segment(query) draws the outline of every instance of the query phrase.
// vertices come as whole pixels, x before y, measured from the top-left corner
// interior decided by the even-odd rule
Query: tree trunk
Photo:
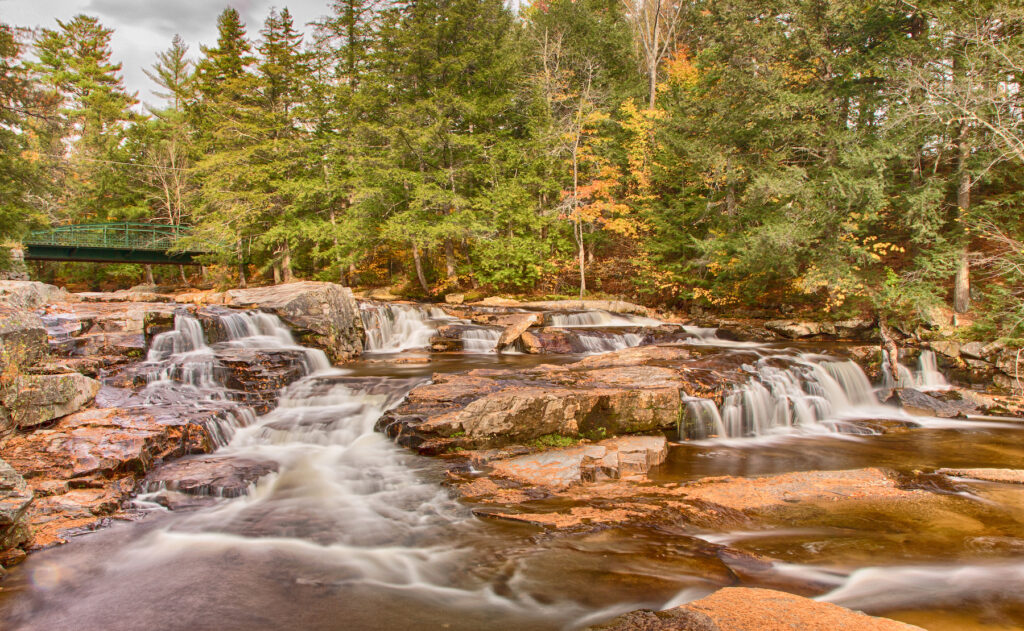
[[[648,109],[654,110],[656,101],[657,77],[657,71],[658,67],[657,60],[654,60],[649,69],[649,105]]]
[[[179,265],[179,271],[181,280],[183,285],[187,287],[189,284],[188,280],[186,276],[185,267],[184,265]]]
[[[244,263],[239,263],[238,267],[239,273],[239,288],[247,288],[247,283],[246,272]]]
[[[422,289],[423,289],[424,293],[429,295],[429,289],[424,275],[420,251],[417,244],[414,242],[412,246],[415,268],[418,280]]]
[[[968,140],[968,124],[962,123],[959,139],[959,182],[957,194],[958,215],[957,220],[962,223],[970,207],[971,176],[967,167],[970,151]],[[959,266],[954,281],[953,310],[958,313],[964,313],[970,309],[970,275],[968,245],[965,241],[959,257]]]
[[[276,286],[281,283],[281,267],[279,259],[272,262],[273,282]]]
[[[145,279],[145,284],[150,285],[155,285],[153,274],[152,265],[147,264],[144,265]]]
[[[576,227],[577,241],[579,249],[578,252],[580,279],[580,293],[579,291],[580,300],[582,300],[586,291],[585,268],[585,250],[583,238],[582,223],[577,221]]]
[[[446,272],[446,278],[450,281],[452,285],[457,286],[456,279],[456,274],[454,248],[453,242],[450,237],[444,240]]]
[[[290,245],[286,242],[284,246],[281,262],[282,274],[284,283],[291,283],[294,279],[291,261]]]

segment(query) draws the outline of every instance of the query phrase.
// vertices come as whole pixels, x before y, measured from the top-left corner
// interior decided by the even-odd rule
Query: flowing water
[[[305,375],[285,389],[276,408],[260,417],[240,412],[223,432],[218,455],[275,462],[279,471],[257,482],[246,497],[214,500],[190,511],[149,510],[141,521],[120,524],[32,556],[5,579],[0,592],[0,616],[6,630],[178,629],[573,629],[640,607],[660,608],[686,602],[730,584],[779,587],[804,593],[813,582],[821,599],[939,629],[1009,629],[1024,626],[1024,487],[969,482],[925,513],[864,509],[861,513],[812,514],[790,527],[716,532],[659,523],[552,535],[529,525],[479,520],[447,491],[442,460],[413,456],[372,429],[377,418],[433,373],[487,366],[509,368],[577,358],[475,353],[432,355],[428,364],[402,361],[411,354],[380,355],[336,369],[318,352],[296,346],[285,328],[272,315],[224,314],[216,320],[216,344],[195,319],[179,315],[174,330],[156,337],[144,368],[148,382],[139,395],[157,407],[169,400],[213,404],[229,402],[217,353],[226,348],[294,353]],[[707,477],[882,466],[906,473],[938,467],[1020,467],[1024,459],[1024,424],[926,420],[919,429],[876,435],[851,434],[857,420],[902,418],[900,411],[880,405],[868,378],[854,363],[802,349],[760,347],[742,370],[749,376],[719,405],[697,398],[685,405],[692,441],[674,445],[667,464],[651,472],[656,482],[683,482]],[[363,310],[371,351],[421,350],[445,315],[415,307],[393,306]],[[774,558],[772,578],[739,577],[711,551],[710,545],[726,545]],[[694,344],[729,346],[706,331],[693,331]],[[489,337],[479,336],[479,350],[485,352]],[[703,352],[736,353],[735,347]]]

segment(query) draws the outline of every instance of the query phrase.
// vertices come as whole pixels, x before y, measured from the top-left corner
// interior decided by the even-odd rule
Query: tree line
[[[132,220],[189,225],[223,280],[317,278],[364,286],[400,285],[409,296],[437,296],[451,291],[621,295],[673,307],[801,309],[923,319],[938,305],[971,315],[981,329],[1019,335],[1024,327],[1024,223],[1020,209],[1024,160],[1024,10],[1012,0],[878,0],[538,0],[513,12],[502,0],[333,0],[316,23],[296,26],[288,9],[272,10],[260,28],[252,30],[231,7],[218,16],[218,41],[193,52],[176,36],[147,73],[159,87],[159,105],[144,105],[126,89],[110,48],[111,30],[85,14],[33,33],[8,24],[0,27],[0,234],[14,242],[30,227],[90,221]]]

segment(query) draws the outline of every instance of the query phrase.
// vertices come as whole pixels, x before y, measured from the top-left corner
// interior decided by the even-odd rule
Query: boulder
[[[788,339],[804,339],[808,338],[821,339],[845,339],[864,340],[872,337],[874,325],[872,321],[864,319],[852,319],[834,322],[818,322],[787,320],[771,320],[764,323],[766,329]]]
[[[100,382],[78,373],[51,375],[25,375],[17,378],[14,384],[2,398],[3,407],[7,409],[13,425],[19,429],[26,430],[78,411],[93,400],[100,388]]]
[[[240,308],[255,308],[275,314],[292,327],[302,344],[322,348],[333,362],[341,362],[359,355],[363,349],[363,325],[358,306],[349,288],[327,282],[302,281],[261,288],[233,290],[227,292],[226,305]]]
[[[241,457],[219,456],[192,456],[166,463],[152,470],[139,485],[142,492],[153,492],[164,489],[191,495],[221,497],[237,497],[247,494],[250,487],[261,478],[278,470],[278,464],[273,461]]]
[[[961,356],[968,358],[981,360],[985,358],[983,350],[985,347],[981,342],[973,341],[962,345],[959,350]]]
[[[68,293],[62,288],[40,282],[32,281],[0,280],[0,304],[19,309],[34,310],[46,304],[68,301],[69,297]]]
[[[515,343],[526,330],[538,322],[539,314],[521,314],[508,324],[496,343],[496,348],[500,350],[510,345]]]
[[[41,318],[33,312],[0,304],[0,373],[9,375],[15,372],[20,372],[45,357],[48,352],[47,333]]]
[[[932,341],[929,345],[934,352],[953,359],[958,359],[961,355],[961,346],[958,342],[950,341]]]
[[[446,304],[460,305],[464,303],[465,299],[464,294],[460,293],[449,293],[444,296],[445,302]]]
[[[703,598],[679,607],[663,611],[639,610],[622,615],[608,623],[589,628],[595,631],[830,631],[841,629],[845,631],[924,631],[919,627],[884,618],[870,616],[837,605],[770,589],[738,587],[727,587]]]
[[[978,406],[968,401],[952,399],[943,399],[912,388],[901,388],[896,391],[896,396],[903,409],[912,414],[922,416],[937,416],[943,418],[965,417],[968,413],[978,413]]]
[[[491,462],[493,475],[532,485],[553,488],[559,488],[583,482],[593,482],[637,475],[644,475],[653,467],[664,463],[667,458],[667,441],[664,436],[625,436],[581,446],[548,450],[533,454]]]
[[[532,354],[543,354],[547,353],[558,354],[566,354],[583,352],[583,348],[575,334],[565,329],[551,328],[546,327],[530,331],[524,331],[520,337],[522,349],[526,352]]]
[[[544,366],[523,370],[476,370],[462,375],[435,375],[433,383],[413,389],[404,403],[383,415],[376,426],[400,444],[427,454],[439,453],[451,448],[493,448],[530,441],[547,434],[595,438],[676,429],[682,414],[683,396],[713,399],[720,404],[725,393],[746,376],[737,369],[750,356],[739,352],[728,357],[731,374],[723,374],[707,360],[693,357],[685,348],[650,346],[597,355],[565,366]]]
[[[0,553],[20,545],[29,539],[30,533],[25,514],[33,498],[33,494],[22,477],[4,460],[0,459]]]

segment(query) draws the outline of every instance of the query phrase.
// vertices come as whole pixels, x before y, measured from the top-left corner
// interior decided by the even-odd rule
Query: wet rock
[[[62,303],[48,306],[42,318],[49,337],[49,343],[53,351],[59,355],[78,358],[103,356],[136,359],[143,357],[153,335],[173,327],[174,313],[183,307],[171,304],[146,302],[148,303]]]
[[[493,475],[536,486],[559,488],[579,483],[613,479],[631,475],[644,475],[653,467],[661,464],[667,459],[667,440],[662,436],[626,436],[582,446],[549,450],[538,453],[492,462]]]
[[[906,412],[921,416],[937,416],[943,418],[963,417],[970,413],[976,413],[978,410],[977,406],[967,401],[951,399],[946,400],[918,390],[909,388],[901,388],[896,391],[896,398]]]
[[[143,475],[157,462],[173,457],[212,450],[213,442],[207,429],[199,422],[155,408],[152,413],[137,409],[111,409],[87,410],[61,418],[53,427],[11,437],[4,447],[4,457],[38,496],[26,513],[32,532],[31,547],[36,548],[61,543],[74,534],[99,527],[104,520],[114,515],[133,490],[137,479]]]
[[[438,352],[455,352],[463,350],[463,333],[471,327],[464,324],[447,324],[437,327],[435,334],[430,338],[431,350]]]
[[[681,488],[681,494],[690,500],[751,515],[765,516],[780,511],[784,511],[798,503],[850,501],[903,501],[922,497],[923,491],[903,489],[895,479],[877,468],[867,468],[854,470],[836,471],[807,471],[749,478],[726,477],[708,478]]]
[[[227,291],[226,305],[234,307],[255,308],[274,313],[292,327],[301,344],[317,347],[325,351],[332,362],[339,363],[356,356],[363,351],[363,325],[358,306],[349,288],[327,282],[302,281],[275,286]]]
[[[951,341],[933,341],[929,343],[930,348],[936,353],[951,358],[956,359],[960,357],[962,347],[959,343]]]
[[[778,591],[758,588],[729,587],[717,591],[709,596],[674,609],[658,612],[643,610],[628,613],[604,625],[590,628],[596,631],[624,631],[628,630],[661,631],[787,631],[799,629],[805,631],[831,631],[839,629],[846,631],[924,631],[919,627],[884,618],[870,616],[832,604]]]
[[[33,499],[33,494],[22,477],[5,460],[0,459],[0,552],[6,551],[20,545],[30,538],[30,530],[24,515]]]
[[[69,297],[68,293],[62,288],[40,282],[30,281],[0,280],[0,304],[19,309],[34,310],[46,304],[67,301]]]
[[[13,425],[19,429],[30,429],[58,418],[78,411],[93,400],[100,388],[100,382],[78,373],[52,375],[26,375],[17,378],[13,385],[2,399],[2,404],[7,410]]]
[[[47,334],[42,319],[33,312],[0,304],[0,373],[9,374],[13,371],[21,371],[45,357],[48,353]]]
[[[220,456],[193,456],[176,460],[159,466],[147,474],[139,486],[142,492],[152,492],[163,489],[191,495],[222,497],[237,497],[247,494],[250,487],[261,478],[278,470],[277,462],[240,457]]]
[[[521,314],[508,324],[496,343],[496,348],[500,350],[516,342],[527,329],[538,322],[538,314]]]
[[[962,469],[945,468],[936,470],[936,473],[950,476],[961,477],[993,482],[1020,484],[1024,484],[1024,470],[1016,469],[984,468],[974,468]]]
[[[282,349],[276,350],[263,350],[217,345],[213,348],[215,357],[226,370],[223,383],[232,392],[228,393],[233,399],[244,402],[258,414],[267,413],[276,406],[283,388],[306,375],[302,362],[304,355],[301,350]]]
[[[579,353],[585,351],[576,334],[565,329],[546,327],[530,331],[524,331],[520,337],[520,343],[524,351],[531,354],[564,354]]]
[[[424,453],[440,453],[452,447],[480,449],[525,442],[547,435],[604,437],[676,428],[680,420],[683,396],[709,398],[719,401],[740,376],[736,371],[731,377],[709,367],[706,361],[692,356],[683,348],[651,346],[595,356],[564,366],[544,366],[527,370],[478,370],[462,375],[435,375],[434,383],[412,390],[404,404],[382,416],[377,427],[401,444]],[[737,353],[728,361],[742,363],[745,356]]]

